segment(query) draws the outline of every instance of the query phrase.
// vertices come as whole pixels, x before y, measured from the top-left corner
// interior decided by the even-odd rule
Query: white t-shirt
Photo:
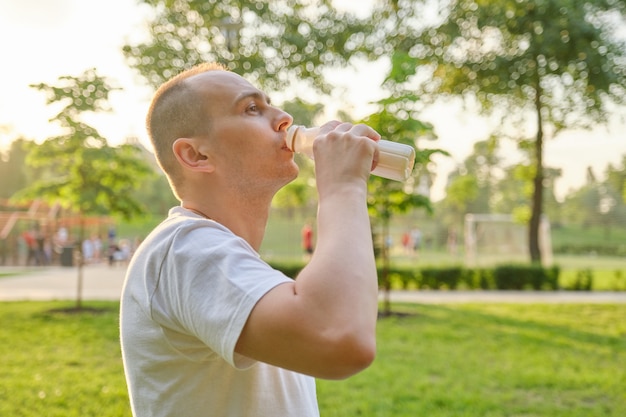
[[[300,417],[319,416],[314,378],[248,359],[234,352],[235,345],[251,311],[260,298],[274,287],[292,280],[265,263],[248,243],[223,226],[180,207],[170,209],[169,217],[148,236],[137,250],[129,266],[122,296],[120,321],[122,351],[132,410],[135,417],[148,416],[237,416]]]

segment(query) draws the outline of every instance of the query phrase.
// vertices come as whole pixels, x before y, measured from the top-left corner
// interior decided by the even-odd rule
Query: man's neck
[[[259,250],[263,239],[269,214],[270,203],[260,202],[254,202],[249,200],[243,201],[233,201],[233,199],[226,199],[218,201],[213,200],[208,203],[203,203],[199,200],[183,199],[181,205],[185,208],[198,214],[206,218],[211,219],[221,224],[245,240],[257,251]]]

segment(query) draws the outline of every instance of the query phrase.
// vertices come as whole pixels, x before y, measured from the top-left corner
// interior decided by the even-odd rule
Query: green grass
[[[23,417],[45,416],[49,417],[130,416],[126,389],[121,362],[117,325],[118,307],[116,303],[89,303],[88,307],[98,307],[100,311],[72,314],[52,310],[71,307],[74,303],[45,302],[20,303],[0,303],[0,355],[2,362],[0,369],[0,416]]]
[[[626,321],[626,306],[520,305],[476,305],[458,306],[403,306],[401,310],[414,316],[386,319],[379,324],[379,355],[370,369],[344,382],[319,381],[319,393],[325,416],[460,416],[483,417],[510,416],[581,417],[626,415]]]
[[[623,245],[626,240],[626,227],[607,227],[598,226],[592,227],[586,227],[571,225],[566,226],[551,228],[552,236],[552,242],[555,247],[568,246],[579,246],[598,245],[602,246],[609,245]]]
[[[369,369],[345,381],[318,381],[318,393],[322,416],[469,417],[531,416],[552,417],[626,416],[626,305],[536,305],[468,304],[464,305],[394,305],[394,311],[406,315],[381,319],[378,328],[378,357]],[[74,304],[58,302],[16,302],[0,304],[0,353],[2,360],[0,371],[0,416],[89,417],[130,416],[118,341],[118,303],[86,303],[99,311],[73,314],[57,311]]]

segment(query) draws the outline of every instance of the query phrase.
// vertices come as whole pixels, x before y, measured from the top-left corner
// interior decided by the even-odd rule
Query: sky
[[[110,102],[114,112],[93,117],[85,121],[93,125],[113,145],[121,143],[127,136],[137,137],[146,147],[151,148],[144,127],[145,116],[152,92],[124,62],[121,46],[144,36],[143,25],[150,9],[137,5],[135,0],[0,0],[0,56],[3,62],[0,71],[0,148],[5,148],[18,136],[39,141],[58,133],[58,129],[47,121],[54,116],[54,109],[46,106],[44,94],[28,86],[37,83],[55,84],[59,76],[68,75],[77,76],[87,69],[96,68],[99,75],[108,77],[125,90],[112,93]],[[545,146],[545,166],[562,168],[563,175],[557,182],[557,196],[562,198],[568,191],[584,185],[587,167],[591,166],[598,178],[602,178],[607,164],[619,165],[626,154],[626,122],[616,117],[608,126],[599,126],[591,131],[568,131],[553,139],[548,140]],[[419,142],[421,146],[442,148],[451,153],[451,157],[437,157],[437,179],[432,191],[432,199],[437,200],[443,196],[447,174],[470,154],[474,143],[487,137],[490,130],[489,122],[454,105],[436,107],[424,113],[422,119],[433,124],[438,140],[430,142]],[[366,104],[381,98],[381,92],[377,88],[384,76],[384,64],[370,64],[359,72],[343,71],[337,73],[333,80],[343,84],[347,91],[339,93],[356,118],[363,117],[372,112],[372,107]],[[506,156],[512,163],[520,157],[512,150]],[[337,1],[348,8],[349,0]]]

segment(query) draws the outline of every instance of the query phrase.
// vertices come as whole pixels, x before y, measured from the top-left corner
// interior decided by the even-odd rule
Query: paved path
[[[5,277],[0,277],[0,301],[19,300],[75,300],[77,295],[78,269],[74,267],[65,267],[56,266],[40,268],[0,268],[0,274],[15,271],[16,275]],[[90,265],[83,268],[83,289],[82,294],[84,300],[119,300],[126,270],[125,266]]]
[[[454,303],[493,303],[497,302],[512,303],[626,303],[626,292],[611,292],[535,291],[391,291],[390,298],[392,302],[412,302],[433,304]],[[9,277],[0,277],[0,301],[25,300],[76,300],[78,271],[76,267],[16,268],[0,267],[0,274],[8,272],[17,274]],[[125,266],[90,265],[83,268],[83,300],[119,300],[126,270]]]

